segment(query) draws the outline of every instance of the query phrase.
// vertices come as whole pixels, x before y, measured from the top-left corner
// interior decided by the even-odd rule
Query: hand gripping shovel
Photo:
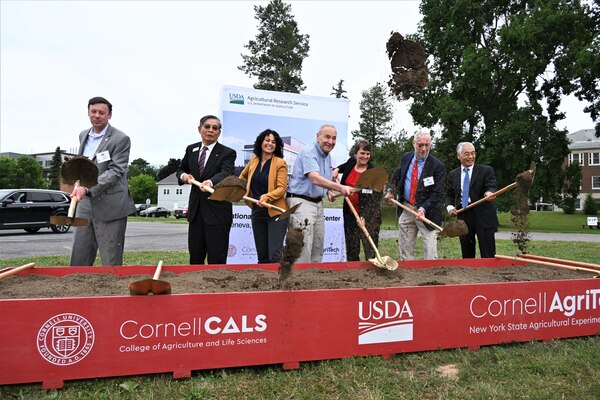
[[[204,187],[205,190],[212,194],[209,198],[210,200],[236,202],[243,200],[249,201],[258,204],[259,200],[246,196],[246,184],[237,177],[231,176],[226,178],[218,184],[216,185],[214,189],[203,185],[194,179],[191,183],[199,187]],[[278,210],[281,214],[277,216],[276,220],[284,219],[296,211],[301,205],[300,203],[287,210],[268,203],[264,203],[261,205]]]
[[[472,203],[463,208],[457,210],[455,214],[459,214],[484,202],[494,199],[500,195],[516,187],[518,187],[525,196],[529,196],[529,190],[532,184],[535,174],[535,164],[536,163],[532,162],[529,170],[523,172],[518,174],[516,178],[516,181],[505,187],[493,193],[492,198],[483,198]]]
[[[163,261],[161,260],[158,264],[152,279],[147,279],[135,282],[129,284],[130,295],[154,295],[171,294],[171,284],[165,281],[158,280],[162,271]]]
[[[78,201],[75,197],[71,199],[70,205],[67,216],[61,215],[50,216],[50,223],[54,225],[69,225],[77,227],[80,226],[85,226],[90,222],[84,218],[74,217],[76,206]],[[74,187],[75,189],[79,187],[79,181],[76,181]]]
[[[442,237],[454,237],[466,235],[468,232],[468,228],[463,220],[458,220],[453,222],[447,223],[445,228],[443,228],[428,219],[424,217],[421,217],[421,221],[422,220],[439,231],[438,235]],[[418,216],[417,212],[394,199],[390,198],[389,200],[394,204],[400,207],[404,210],[414,215],[414,216]]]
[[[33,267],[37,264],[36,263],[32,262],[16,268],[10,269],[8,271],[0,272],[0,279],[1,279],[17,274],[22,271]]]

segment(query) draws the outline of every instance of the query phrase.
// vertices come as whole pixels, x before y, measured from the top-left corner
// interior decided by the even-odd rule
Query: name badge
[[[111,159],[111,158],[108,150],[96,154],[96,160],[100,163],[101,163],[112,160]]]
[[[432,177],[427,177],[423,180],[425,188],[426,187],[430,186],[434,184],[434,178]]]
[[[366,194],[371,194],[374,192],[370,189],[366,188],[364,189],[363,190],[362,188],[361,193]]]
[[[199,151],[199,147],[196,147],[192,149],[192,152],[196,152]]]

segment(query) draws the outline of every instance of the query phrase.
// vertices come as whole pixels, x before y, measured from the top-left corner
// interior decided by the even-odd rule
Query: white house
[[[189,195],[191,189],[191,185],[184,185],[180,186],[176,177],[176,173],[175,172],[157,183],[158,187],[158,196],[157,205],[168,209],[172,211],[178,208],[184,208],[188,206]]]

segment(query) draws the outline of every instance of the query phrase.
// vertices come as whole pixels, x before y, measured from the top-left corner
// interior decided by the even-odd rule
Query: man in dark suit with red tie
[[[225,201],[217,201],[209,200],[210,193],[202,188],[192,184],[189,200],[187,219],[189,223],[188,236],[188,245],[190,256],[190,264],[203,264],[208,255],[208,264],[226,264],[229,245],[229,235],[233,219],[232,212],[232,203]],[[191,184],[194,179],[203,185],[212,188],[227,176],[234,175],[234,165],[236,157],[236,151],[217,142],[221,132],[221,122],[216,116],[208,115],[201,118],[198,128],[202,141],[188,146],[177,172],[178,181],[180,185]]]
[[[495,233],[498,227],[498,219],[494,202],[494,194],[497,190],[494,169],[488,165],[475,164],[476,156],[474,145],[468,141],[457,144],[457,156],[461,163],[460,167],[450,171],[446,199],[447,209],[450,215],[457,215],[459,219],[464,220],[469,230],[468,234],[460,237],[461,249],[463,258],[475,258],[476,252],[476,236],[479,243],[480,254],[482,258],[493,258],[495,254]],[[472,203],[483,198],[489,199],[459,214],[457,214],[457,209],[463,208]]]
[[[413,141],[414,152],[405,153],[390,179],[390,186],[387,191],[385,198],[398,197],[398,201],[417,212],[419,216],[415,216],[398,208],[400,238],[399,243],[400,257],[404,260],[411,260],[415,258],[416,237],[420,231],[423,240],[423,259],[437,259],[437,238],[435,228],[424,222],[419,218],[424,217],[439,225],[442,219],[441,210],[444,198],[445,184],[445,167],[441,161],[429,154],[431,147],[431,136],[427,130],[420,130],[415,133]]]

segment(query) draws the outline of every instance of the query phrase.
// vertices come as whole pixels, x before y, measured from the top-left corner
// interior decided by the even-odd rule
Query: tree
[[[344,80],[342,79],[341,78],[337,85],[332,87],[332,91],[331,95],[335,96],[337,98],[342,98],[346,99],[349,98],[345,95],[347,91],[343,89],[343,86]]]
[[[137,176],[143,174],[151,176],[156,178],[157,172],[157,168],[151,166],[145,159],[139,158],[132,161],[128,168],[128,176],[129,178]]]
[[[47,185],[46,181],[43,177],[43,170],[39,163],[33,158],[25,156],[21,156],[20,158],[14,159],[6,157],[0,157],[0,187],[4,189],[35,188],[45,189]]]
[[[582,179],[582,173],[581,168],[578,162],[573,162],[564,169],[561,174],[562,182],[562,189],[563,197],[560,203],[564,212],[568,214],[573,214],[575,211],[575,202],[578,196],[579,196]]]
[[[379,147],[382,140],[390,135],[391,129],[391,122],[393,118],[393,114],[392,105],[386,87],[379,83],[369,89],[362,92],[362,99],[359,104],[359,108],[361,112],[360,116],[359,129],[352,132],[354,138],[360,138],[368,140],[374,148]]]
[[[596,202],[591,193],[588,193],[585,198],[584,200],[583,207],[583,213],[587,215],[596,215],[598,212],[598,210]]]
[[[61,179],[60,174],[62,163],[63,163],[62,158],[62,153],[60,147],[57,147],[53,156],[51,162],[50,170],[48,175],[49,185],[49,189],[60,190],[60,183]]]
[[[412,142],[413,137],[403,130],[399,132],[392,134],[381,139],[376,152],[372,157],[372,161],[376,166],[384,168],[390,176],[398,165],[404,152],[413,151]]]
[[[455,157],[453,149],[459,141],[473,141],[477,147],[478,161],[495,167],[499,187],[513,182],[518,173],[528,169],[531,161],[536,161],[539,169],[532,190],[532,195],[558,196],[561,190],[560,173],[563,160],[568,153],[566,132],[556,129],[556,123],[565,117],[558,110],[563,95],[583,90],[583,82],[597,83],[598,76],[583,76],[582,65],[592,65],[589,49],[598,44],[597,39],[600,29],[596,16],[589,6],[577,0],[544,0],[495,2],[490,0],[441,1],[435,0],[423,0],[420,7],[423,18],[418,39],[429,55],[430,80],[427,88],[413,94],[414,101],[410,110],[416,123],[425,126],[441,125],[442,137],[436,146],[444,162],[446,157]],[[596,52],[592,61],[598,64]],[[588,94],[595,93],[587,86]]]
[[[16,185],[17,176],[18,172],[18,166],[16,160],[12,158],[6,157],[0,157],[0,188],[5,189],[16,189],[20,188]]]
[[[181,159],[178,159],[170,158],[166,166],[162,167],[157,174],[157,180],[159,181],[167,177],[177,171],[181,162]]]
[[[145,203],[146,199],[150,198],[152,203],[156,205],[158,193],[158,187],[154,177],[152,176],[142,174],[131,178],[128,180],[130,192],[133,200],[136,203]]]
[[[250,55],[241,54],[244,64],[237,68],[250,76],[258,77],[258,83],[252,86],[256,89],[260,89],[286,92],[299,93],[305,89],[301,75],[303,59],[308,56],[309,48],[309,35],[300,35],[296,21],[291,13],[291,6],[282,2],[282,0],[271,0],[266,7],[254,6],[255,18],[259,23],[259,31],[255,40],[251,40],[244,47],[250,51]]]

